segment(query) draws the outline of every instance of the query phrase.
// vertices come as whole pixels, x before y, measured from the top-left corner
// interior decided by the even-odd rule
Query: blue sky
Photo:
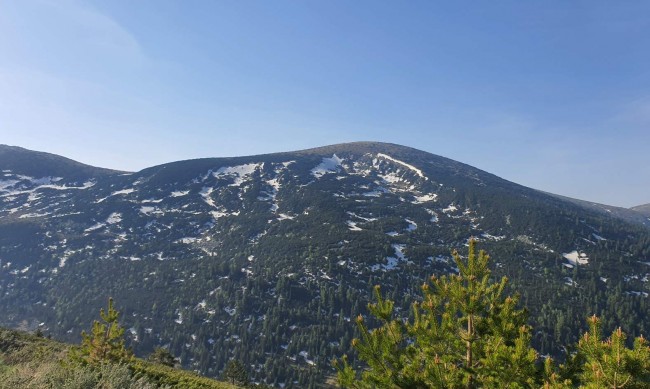
[[[182,159],[256,154],[299,149],[358,140],[373,140],[402,144],[464,162],[523,185],[586,200],[627,207],[650,202],[650,3],[646,1],[543,1],[452,1],[142,1],[6,1],[0,1],[0,142],[58,154],[97,166],[131,170]]]

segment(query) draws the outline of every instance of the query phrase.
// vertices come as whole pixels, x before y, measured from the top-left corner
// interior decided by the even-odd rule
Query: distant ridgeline
[[[648,333],[648,278],[650,274],[650,220],[640,211],[597,205],[559,197],[520,186],[459,162],[398,145],[360,142],[301,151],[247,157],[188,160],[157,166],[134,173],[98,169],[57,156],[0,145],[0,319],[0,325],[42,330],[58,339],[75,342],[110,295],[121,307],[128,345],[141,356],[164,344],[187,367],[209,376],[219,376],[230,359],[243,362],[253,379],[284,387],[313,387],[334,375],[331,359],[352,352],[350,342],[355,335],[354,317],[366,313],[374,285],[381,285],[386,297],[396,302],[397,313],[406,316],[420,286],[431,274],[442,275],[457,272],[450,251],[464,248],[471,236],[491,254],[493,277],[508,276],[510,292],[517,292],[530,313],[533,345],[541,353],[562,357],[561,345],[574,344],[592,313],[601,317],[605,334],[620,325],[630,337]]]

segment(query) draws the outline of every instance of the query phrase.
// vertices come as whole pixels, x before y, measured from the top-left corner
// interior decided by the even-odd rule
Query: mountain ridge
[[[73,172],[86,178],[97,176],[103,176],[112,174],[127,173],[122,171],[92,166],[52,153],[31,150],[16,146],[0,144],[0,165],[3,169],[8,170],[20,168],[22,173],[27,174],[46,176],[55,176],[67,174]]]
[[[127,174],[131,175],[179,166],[183,167],[201,165],[206,169],[217,164],[237,163],[261,158],[265,159],[278,160],[291,155],[310,155],[325,156],[341,152],[356,153],[369,152],[392,152],[403,157],[408,154],[414,154],[424,158],[433,158],[439,163],[451,167],[480,174],[504,182],[573,202],[581,206],[594,209],[593,207],[618,210],[613,215],[619,215],[624,208],[577,199],[524,186],[513,181],[508,180],[471,165],[442,156],[408,146],[385,142],[369,141],[355,141],[297,150],[258,154],[246,156],[216,157],[204,157],[168,162],[144,168],[138,171],[123,171],[89,165],[55,154],[31,150],[16,146],[0,144],[0,166],[12,166],[8,161],[23,158],[16,158],[16,154],[29,155],[30,159],[37,158],[36,163],[45,163],[51,168],[50,162],[62,162],[67,165],[100,175]],[[638,213],[644,213],[646,208],[650,208],[649,204],[628,208]],[[644,223],[647,219],[635,220],[634,216],[623,212],[622,219]]]
[[[40,163],[59,160],[67,164],[89,171],[105,175],[112,174],[136,174],[142,172],[146,172],[174,165],[189,165],[201,163],[207,167],[220,163],[226,164],[261,158],[275,158],[279,159],[291,155],[316,155],[325,156],[340,152],[392,152],[402,156],[408,153],[414,153],[423,157],[432,157],[447,164],[476,172],[528,189],[536,190],[542,193],[573,202],[581,206],[592,209],[599,209],[629,221],[635,221],[646,225],[647,219],[637,217],[638,213],[650,217],[650,203],[627,208],[578,199],[524,186],[513,181],[508,180],[471,165],[442,156],[411,147],[387,142],[369,141],[354,141],[291,151],[284,151],[243,156],[217,157],[202,157],[168,162],[144,168],[138,171],[123,171],[86,164],[52,153],[37,151],[15,146],[0,144],[0,166],[10,166],[7,160],[16,159],[16,154],[30,155],[30,159],[36,157]],[[629,209],[635,213],[625,212]]]

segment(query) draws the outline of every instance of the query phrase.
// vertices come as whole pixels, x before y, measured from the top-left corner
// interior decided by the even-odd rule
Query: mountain
[[[648,218],[647,220],[650,220],[650,204],[643,204],[645,205],[641,205],[630,208],[632,210],[636,212],[640,213]]]
[[[491,254],[494,276],[511,278],[511,292],[520,293],[536,331],[533,343],[542,354],[562,355],[560,345],[574,343],[587,315],[602,315],[605,331],[620,325],[631,337],[648,331],[648,280],[650,276],[650,227],[577,202],[518,185],[459,162],[403,146],[382,143],[358,142],[300,151],[246,157],[197,159],[170,163],[131,173],[93,168],[59,157],[18,149],[23,162],[0,159],[0,273],[0,325],[30,329],[38,327],[60,340],[78,341],[80,331],[89,327],[91,318],[110,296],[114,297],[135,353],[146,356],[155,346],[166,345],[189,368],[216,377],[231,357],[245,363],[254,379],[285,387],[318,387],[332,374],[330,359],[351,352],[350,341],[355,335],[354,317],[365,312],[375,283],[408,315],[407,307],[428,275],[455,272],[450,253],[454,248],[462,252],[471,236]]]

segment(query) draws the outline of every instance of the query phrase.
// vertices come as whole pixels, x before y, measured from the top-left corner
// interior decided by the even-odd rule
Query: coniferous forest
[[[72,344],[82,344],[93,332],[93,320],[111,296],[119,312],[124,347],[141,359],[158,352],[157,360],[168,361],[199,374],[232,382],[224,373],[274,387],[315,387],[335,383],[338,370],[330,363],[347,355],[348,365],[359,374],[368,361],[357,346],[363,345],[363,328],[369,331],[383,324],[366,305],[376,297],[375,285],[380,285],[382,301],[391,301],[393,318],[415,320],[413,304],[423,302],[422,284],[432,276],[448,280],[462,270],[452,252],[465,253],[472,238],[494,258],[488,264],[491,284],[508,277],[499,296],[518,296],[511,305],[513,323],[526,325],[525,334],[511,332],[504,338],[509,348],[519,336],[536,355],[534,384],[543,384],[545,375],[576,385],[590,381],[559,367],[572,361],[585,332],[595,331],[590,339],[606,339],[620,327],[629,350],[637,337],[648,334],[648,278],[650,274],[650,234],[646,218],[636,211],[570,200],[517,185],[462,163],[398,145],[361,142],[295,152],[249,157],[205,159],[176,162],[132,173],[93,168],[61,157],[5,146],[0,149],[0,162],[4,165],[0,202],[0,326],[41,333]],[[481,377],[470,378],[453,373],[448,382],[478,382]],[[538,365],[542,357],[554,360],[548,374]],[[363,327],[354,323],[361,314]],[[596,315],[596,325],[587,319]]]
[[[631,348],[620,326],[604,339],[601,320],[594,315],[588,319],[589,330],[583,334],[577,344],[564,346],[571,352],[562,364],[555,363],[550,356],[541,356],[531,345],[531,334],[534,330],[527,322],[527,311],[518,307],[518,298],[504,295],[508,280],[493,281],[488,265],[489,257],[484,251],[476,252],[476,241],[470,240],[466,259],[454,251],[453,258],[459,274],[432,277],[422,285],[422,297],[412,304],[412,310],[408,318],[395,315],[394,302],[383,298],[379,286],[375,287],[375,303],[367,305],[373,321],[380,325],[369,329],[363,314],[355,319],[360,337],[350,341],[359,362],[350,364],[347,355],[332,363],[338,371],[337,384],[343,387],[362,388],[650,388],[650,344],[641,336],[634,339]],[[40,331],[33,335],[4,330],[0,334],[0,388],[78,388],[87,387],[110,388],[226,388],[232,386],[173,369],[177,361],[167,349],[158,348],[148,357],[149,363],[138,359],[125,347],[124,330],[119,323],[119,312],[115,309],[113,300],[109,299],[108,308],[100,311],[100,320],[94,321],[90,333],[83,332],[80,346],[66,346],[44,339]],[[251,383],[246,367],[239,360],[230,360],[221,377],[235,387],[268,387],[264,384]]]

